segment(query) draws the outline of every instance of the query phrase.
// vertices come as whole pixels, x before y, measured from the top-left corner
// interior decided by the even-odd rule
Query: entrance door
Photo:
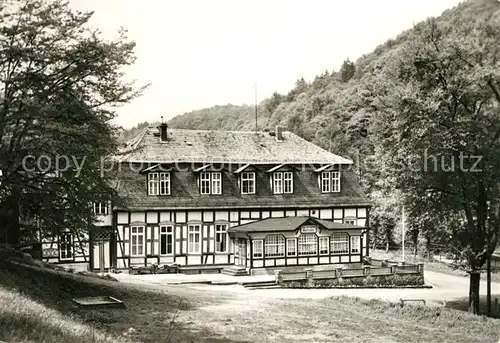
[[[108,271],[111,267],[111,251],[110,247],[111,233],[111,228],[99,228],[94,231],[92,235],[93,247],[92,246],[93,252],[93,265],[94,271],[101,272]]]
[[[236,246],[235,261],[235,265],[244,266],[246,267],[246,240],[241,238],[238,238]]]

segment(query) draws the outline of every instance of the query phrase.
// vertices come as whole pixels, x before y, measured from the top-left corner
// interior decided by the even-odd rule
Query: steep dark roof
[[[124,148],[126,152],[117,157],[118,161],[131,162],[161,162],[165,163],[182,162],[243,163],[259,164],[272,163],[295,163],[302,164],[307,163],[330,164],[352,164],[352,161],[331,153],[315,145],[288,131],[283,131],[283,141],[278,141],[268,132],[249,132],[202,130],[168,129],[168,139],[165,143],[160,140],[157,128],[147,128]]]
[[[301,166],[294,171],[294,194],[273,195],[269,180],[269,173],[264,172],[274,165],[259,165],[256,169],[256,194],[246,195],[241,194],[238,183],[239,174],[235,174],[236,166],[232,171],[226,170],[222,171],[222,195],[201,195],[197,181],[197,174],[191,170],[192,164],[178,164],[179,169],[171,171],[171,195],[161,196],[153,196],[147,195],[147,173],[139,173],[140,168],[136,164],[122,163],[119,170],[111,171],[118,179],[117,191],[125,200],[126,204],[123,209],[134,210],[150,210],[170,208],[185,209],[203,208],[207,209],[235,207],[242,208],[285,208],[302,207],[365,206],[371,206],[361,189],[357,177],[353,171],[348,170],[342,171],[341,184],[341,193],[321,193],[319,188],[317,175],[314,171],[315,166],[307,166],[304,170]]]
[[[363,227],[357,226],[325,220],[321,220],[313,217],[308,217],[304,216],[304,217],[269,218],[262,220],[229,228],[228,232],[264,232],[287,231],[295,231],[302,225],[307,222],[317,223],[321,226],[329,230],[365,229]]]

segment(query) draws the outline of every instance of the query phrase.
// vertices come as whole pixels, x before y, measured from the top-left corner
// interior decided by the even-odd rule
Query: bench
[[[403,307],[406,302],[412,302],[423,303],[424,307],[426,305],[426,301],[423,299],[402,299],[401,297],[400,302],[400,306]]]

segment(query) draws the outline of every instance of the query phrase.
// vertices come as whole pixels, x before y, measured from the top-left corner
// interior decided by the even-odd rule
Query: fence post
[[[313,270],[312,268],[310,269],[305,269],[306,273],[306,278],[307,286],[310,287],[313,285]]]
[[[275,281],[278,285],[279,284],[282,282],[282,276],[281,272],[283,271],[280,270],[275,270]]]
[[[397,274],[397,266],[396,264],[392,264],[388,267],[390,267],[391,274]]]
[[[424,263],[420,262],[416,264],[417,266],[417,272],[421,275],[423,276],[424,272]]]
[[[336,276],[337,278],[341,278],[342,276],[342,269],[338,268],[340,269],[336,269]]]

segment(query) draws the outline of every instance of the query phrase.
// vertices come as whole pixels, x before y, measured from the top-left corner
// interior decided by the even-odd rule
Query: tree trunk
[[[386,243],[386,247],[385,250],[386,254],[389,250],[389,241],[387,239]]]
[[[490,256],[487,261],[487,307],[487,315],[490,316],[492,315],[491,302],[491,256]]]
[[[479,304],[480,298],[479,294],[480,288],[480,272],[478,271],[471,271],[470,274],[469,300],[469,312],[475,314],[479,314]]]
[[[18,199],[15,194],[10,194],[0,205],[0,225],[1,223],[0,243],[11,244],[13,245],[19,243],[20,237],[19,209]]]
[[[431,238],[432,237],[428,236],[426,238],[426,250],[427,260],[431,262],[433,261],[433,255],[431,247]]]

